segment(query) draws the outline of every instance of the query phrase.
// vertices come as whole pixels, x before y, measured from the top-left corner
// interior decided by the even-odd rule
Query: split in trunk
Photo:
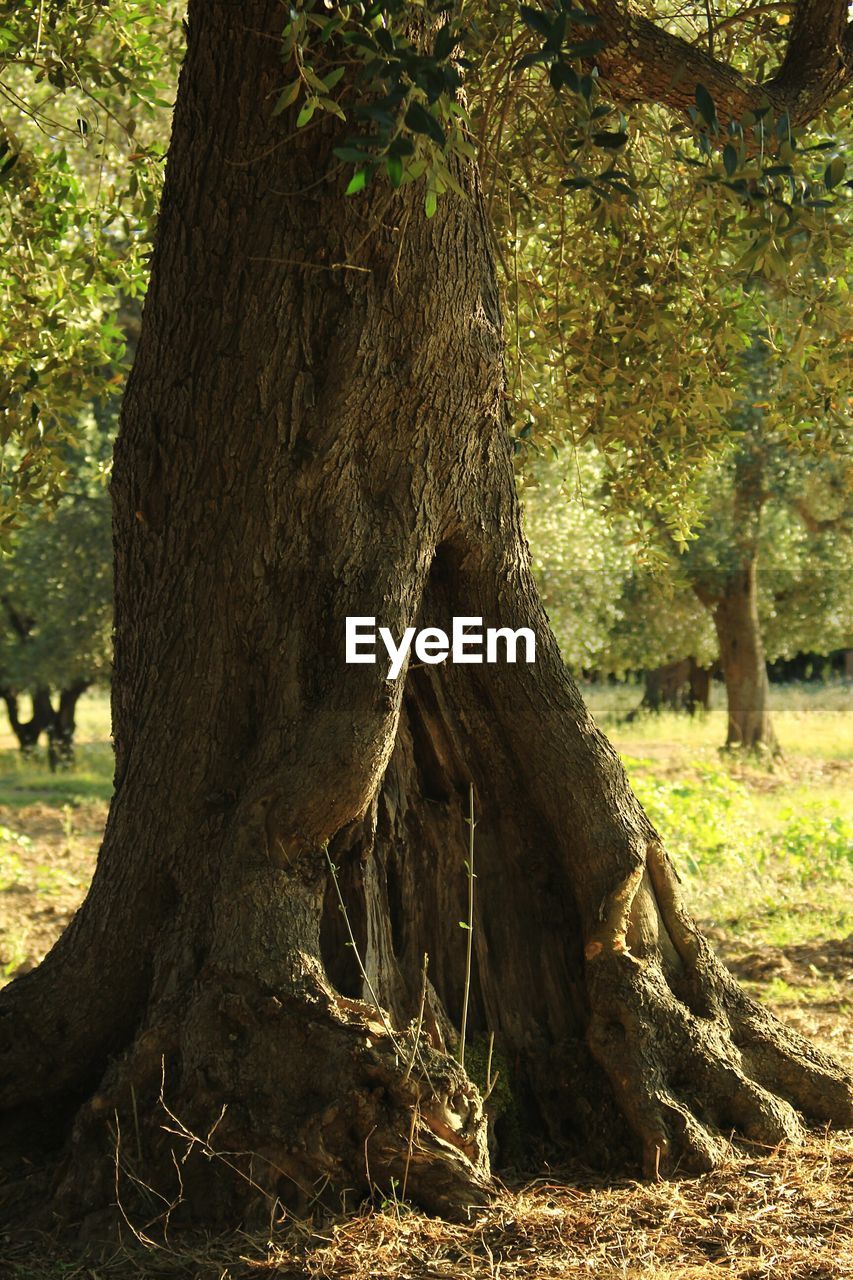
[[[29,755],[35,750],[43,733],[49,732],[55,715],[48,688],[40,687],[35,690],[31,696],[32,711],[30,719],[26,721],[21,720],[20,711],[19,694],[11,689],[4,689],[1,695],[6,706],[11,729],[18,741],[22,754]]]
[[[6,706],[11,729],[17,739],[22,753],[28,755],[35,751],[43,734],[48,738],[48,760],[51,772],[60,767],[68,767],[73,763],[77,705],[81,696],[91,686],[91,681],[79,680],[60,690],[57,706],[54,707],[50,689],[39,687],[32,695],[32,713],[29,721],[22,721],[20,717],[19,694],[7,686],[0,693]]]

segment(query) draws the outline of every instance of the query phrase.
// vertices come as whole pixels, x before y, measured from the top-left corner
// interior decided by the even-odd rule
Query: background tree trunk
[[[76,1216],[116,1200],[154,1219],[171,1203],[210,1222],[370,1189],[391,1186],[431,1207],[455,1212],[489,1192],[485,1118],[478,1090],[444,1051],[459,1024],[464,980],[465,812],[470,781],[478,805],[473,1033],[493,1032],[513,1085],[528,1151],[547,1139],[589,1154],[635,1153],[649,1170],[714,1164],[732,1125],[767,1143],[800,1131],[794,1105],[823,1120],[852,1118],[850,1083],[840,1069],[746,998],[708,950],[682,906],[674,873],[611,748],[594,725],[561,661],[529,571],[506,428],[500,311],[488,231],[473,168],[457,170],[468,198],[445,197],[429,220],[418,188],[345,201],[327,172],[332,125],[298,131],[266,109],[281,85],[279,0],[196,4],[178,99],[152,278],[115,458],[116,657],[113,695],[117,784],[95,877],[85,904],[47,959],[0,995],[0,1098],[7,1124],[31,1140],[33,1107],[65,1145],[57,1205]],[[345,665],[344,619],[371,615],[397,635],[420,620],[446,627],[455,614],[536,633],[536,664],[418,668],[388,683],[385,665]],[[417,1035],[424,952],[430,965],[421,1036]]]
[[[725,575],[722,591],[713,610],[713,618],[720,646],[720,659],[726,687],[728,723],[726,745],[732,747],[775,749],[776,745],[769,710],[769,684],[758,615],[757,598],[757,565],[754,559],[739,571]]]
[[[76,730],[76,715],[77,705],[82,694],[90,687],[91,681],[79,679],[60,691],[57,708],[48,727],[48,761],[52,772],[61,767],[70,767],[74,759],[74,738]]]
[[[20,719],[19,695],[14,690],[6,689],[1,695],[6,705],[10,726],[18,741],[21,752],[26,755],[35,750],[42,734],[50,732],[54,719],[54,710],[51,702],[50,691],[44,687],[39,687],[31,695],[32,710],[30,719],[26,722]]]
[[[710,710],[711,704],[711,685],[713,674],[713,667],[701,667],[692,656],[689,661],[687,706],[689,712],[692,716],[698,711],[706,712]]]

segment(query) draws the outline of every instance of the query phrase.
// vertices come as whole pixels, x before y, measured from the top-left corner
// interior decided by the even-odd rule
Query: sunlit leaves
[[[80,409],[114,377],[124,349],[124,337],[116,317],[121,301],[144,290],[151,233],[158,203],[181,32],[178,6],[166,5],[140,11],[140,5],[118,2],[106,7],[80,1],[47,8],[45,22],[38,24],[38,6],[19,6],[0,34],[0,96],[3,100],[0,169],[0,431],[4,448],[0,492],[0,538],[7,538],[26,510],[54,497],[68,481],[68,447]]]
[[[384,5],[352,4],[333,12],[318,0],[291,7],[282,46],[286,82],[279,91],[273,110],[279,114],[297,106],[296,128],[306,127],[319,111],[334,115],[351,128],[342,132],[332,152],[343,165],[358,167],[345,183],[346,194],[354,195],[365,189],[375,173],[384,173],[393,188],[423,180],[428,213],[441,193],[457,187],[452,171],[454,158],[470,159],[474,152],[467,134],[467,114],[459,99],[463,58],[460,47],[465,35],[460,8],[441,5],[441,22],[432,12],[435,6],[408,5],[396,0]]]

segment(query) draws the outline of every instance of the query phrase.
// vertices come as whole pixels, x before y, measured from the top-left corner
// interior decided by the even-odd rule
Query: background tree
[[[565,459],[543,459],[529,468],[524,490],[525,526],[532,547],[534,571],[564,658],[575,673],[621,676],[628,672],[646,671],[645,708],[706,706],[709,669],[716,663],[720,649],[711,609],[701,602],[693,583],[704,593],[719,589],[726,566],[736,562],[739,547],[733,515],[739,450],[757,447],[753,434],[747,434],[725,460],[710,465],[695,478],[689,502],[701,514],[685,549],[667,538],[652,544],[638,536],[629,517],[615,518],[600,487],[602,464],[599,454],[579,451],[565,480]],[[755,553],[762,570],[755,575],[755,599],[761,647],[770,661],[806,652],[828,655],[849,645],[851,543],[844,517],[846,484],[844,462],[827,458],[818,465],[763,426],[764,485],[758,510],[749,518],[758,520]],[[750,410],[755,423],[764,423],[768,409]]]
[[[484,1119],[478,1091],[445,1050],[461,1017],[467,802],[474,784],[477,824],[476,969],[467,1025],[495,1031],[529,1113],[528,1135],[602,1154],[635,1151],[648,1173],[715,1164],[732,1125],[769,1144],[800,1133],[796,1107],[822,1120],[853,1120],[851,1082],[838,1067],[752,1002],[718,963],[687,914],[663,848],[565,670],[531,577],[514,484],[492,232],[465,128],[455,50],[468,9],[412,21],[411,6],[285,9],[271,0],[235,5],[198,0],[189,7],[187,45],[139,349],[125,399],[113,479],[116,554],[115,797],[87,903],[45,961],[2,993],[0,1106],[32,1142],[32,1106],[56,1135],[72,1134],[56,1195],[66,1213],[114,1203],[116,1128],[136,1125],[139,1149],[124,1190],[149,1187],[210,1219],[249,1213],[261,1192],[304,1207],[339,1190],[398,1181],[422,1203],[457,1210],[489,1191]],[[781,70],[764,88],[660,28],[605,12],[609,93],[655,98],[679,109],[700,80],[728,114],[771,100],[810,112],[849,77],[842,12],[807,2],[797,9]],[[536,666],[422,666],[391,686],[381,668],[343,664],[343,618],[368,612],[393,629],[467,613],[536,633]],[[533,55],[577,74],[586,56],[571,11],[548,9],[518,35]],[[422,1037],[416,1035],[424,951],[430,954]],[[488,35],[491,6],[474,7]]]
[[[74,489],[67,491],[50,511],[26,523],[12,536],[10,549],[0,563],[0,623],[0,694],[5,702],[11,725],[23,750],[33,749],[43,733],[47,735],[51,767],[72,758],[76,707],[79,697],[94,683],[108,681],[111,667],[112,591],[111,512],[106,485],[111,439],[92,418],[88,426],[77,428],[77,438],[89,444],[89,450],[78,447],[76,460],[67,464],[75,474]],[[25,692],[31,698],[32,716],[22,722],[20,699]]]
[[[10,537],[42,501],[51,500],[69,484],[69,439],[84,410],[119,373],[126,339],[118,313],[145,290],[151,226],[157,208],[168,129],[164,117],[179,55],[180,21],[177,6],[55,4],[46,2],[19,8],[0,20],[0,394],[0,441],[4,447],[0,475],[0,544],[8,549]]]

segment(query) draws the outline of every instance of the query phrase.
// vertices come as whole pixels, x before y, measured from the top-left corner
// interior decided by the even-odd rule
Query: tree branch
[[[768,89],[785,101],[793,120],[807,120],[813,117],[829,99],[839,92],[853,78],[853,23],[847,22],[848,0],[798,0],[794,10],[787,50],[779,71],[769,82]]]
[[[700,48],[658,26],[655,22],[626,10],[617,0],[591,0],[589,8],[599,19],[598,33],[606,45],[597,58],[602,76],[616,96],[632,101],[657,102],[683,112],[694,106],[696,85],[702,83],[713,97],[721,124],[769,102],[778,115],[787,110],[794,125],[806,122],[853,79],[853,23],[846,25],[847,0],[797,0],[788,46],[782,63],[773,78],[761,84],[751,81],[732,66],[713,57]]]
[[[820,519],[812,513],[805,501],[801,500],[794,500],[791,505],[800,517],[807,530],[813,534],[818,534],[832,530],[844,530],[849,527],[850,519],[850,511],[845,511],[834,517]]]

